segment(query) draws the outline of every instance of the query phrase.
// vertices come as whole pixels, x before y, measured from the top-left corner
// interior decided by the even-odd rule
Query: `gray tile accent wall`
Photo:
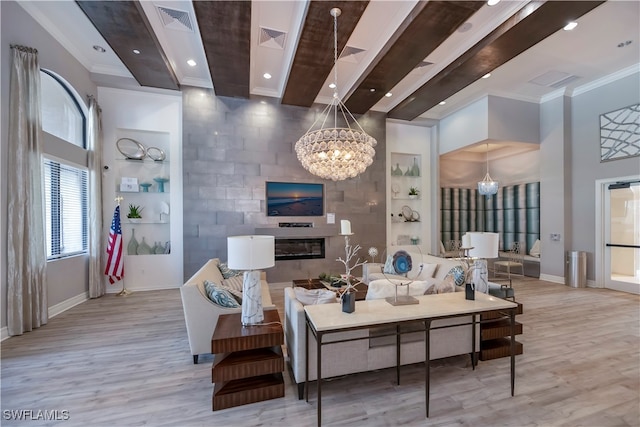
[[[281,105],[278,99],[257,97],[249,100],[215,96],[211,90],[183,87],[184,261],[185,279],[191,276],[211,257],[226,261],[227,236],[255,233],[255,228],[277,227],[278,222],[313,222],[317,227],[326,225],[326,212],[335,213],[337,226],[343,218],[350,220],[354,234],[350,243],[362,245],[359,256],[368,259],[368,247],[376,246],[381,254],[384,249],[386,216],[385,195],[385,114],[372,112],[357,119],[361,126],[378,141],[374,163],[359,177],[341,182],[325,181],[310,174],[299,164],[293,147],[298,138],[305,133],[322,110],[322,105],[309,108]],[[274,218],[265,216],[265,181],[320,182],[325,184],[325,217],[294,217]],[[343,273],[343,265],[335,260],[340,256],[344,257],[344,238],[338,235],[326,239],[326,259],[277,261],[275,267],[266,270],[268,281],[278,282],[315,277],[322,272]]]

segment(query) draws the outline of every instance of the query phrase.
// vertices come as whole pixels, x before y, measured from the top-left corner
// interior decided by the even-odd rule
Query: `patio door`
[[[604,288],[640,294],[640,182],[627,182],[608,183],[604,196],[604,241],[605,245],[604,252]]]

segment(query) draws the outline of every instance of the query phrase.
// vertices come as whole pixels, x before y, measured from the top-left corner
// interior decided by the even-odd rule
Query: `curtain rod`
[[[37,54],[38,53],[37,49],[25,46],[12,44],[9,46],[13,49],[16,49],[24,52]]]

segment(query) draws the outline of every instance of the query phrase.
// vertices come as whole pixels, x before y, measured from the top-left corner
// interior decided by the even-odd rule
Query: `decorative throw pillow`
[[[239,308],[240,306],[236,300],[230,292],[222,287],[217,285],[213,282],[206,280],[205,279],[204,284],[205,290],[207,295],[212,302],[223,307],[232,308]]]
[[[541,247],[540,241],[541,240],[537,239],[529,252],[531,256],[538,257],[540,257],[541,252],[540,251],[540,245]]]
[[[445,277],[446,281],[447,277],[452,276],[454,280],[455,285],[460,286],[464,285],[465,283],[465,272],[462,266],[456,266],[452,268],[451,268]]]
[[[435,294],[437,293],[436,288],[436,284],[432,284],[424,293],[424,295],[428,295]]]
[[[456,287],[455,277],[452,275],[447,275],[444,280],[436,285],[435,292],[438,294],[453,292],[455,292],[455,285]]]
[[[436,270],[438,266],[438,264],[430,264],[422,263],[421,266],[421,270],[419,270],[419,274],[415,278],[415,280],[425,280],[429,278],[433,278]]]
[[[300,287],[295,287],[294,292],[296,295],[296,299],[303,305],[311,305],[331,303],[335,303],[337,298],[335,292],[331,291],[327,289],[316,289],[310,290]]]
[[[383,273],[388,274],[397,274],[395,268],[394,270],[393,261],[393,257],[390,255],[388,255],[385,262],[383,269]]]
[[[222,283],[223,285],[228,287],[239,291],[242,292],[243,288],[243,276],[239,275],[240,276],[234,276],[227,279],[223,279]]]
[[[219,263],[218,267],[223,277],[223,278],[227,279],[236,276],[243,274],[240,272],[235,270],[229,269],[227,263]]]

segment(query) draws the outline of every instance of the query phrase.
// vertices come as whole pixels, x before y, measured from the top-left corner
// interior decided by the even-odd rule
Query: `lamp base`
[[[403,296],[389,297],[385,298],[386,302],[394,306],[405,305],[419,304],[418,300],[412,296],[402,295]]]
[[[243,326],[251,326],[263,322],[264,318],[264,313],[262,303],[262,298],[260,276],[260,271],[256,270],[244,272],[243,279],[243,292],[242,303],[241,322]]]

